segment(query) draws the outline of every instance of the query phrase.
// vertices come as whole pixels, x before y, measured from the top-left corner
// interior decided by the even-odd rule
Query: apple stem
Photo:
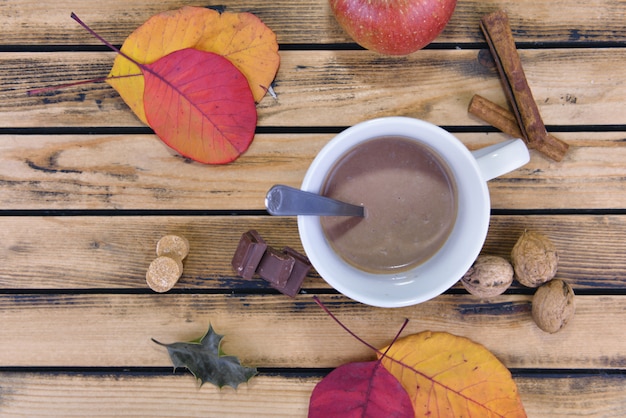
[[[405,318],[404,322],[400,329],[394,338],[392,342],[388,347],[386,351],[383,353],[375,347],[364,340],[358,336],[353,332],[338,319],[322,302],[317,296],[313,296],[314,301],[338,324],[347,332],[356,339],[363,344],[380,355],[381,355],[381,359],[386,356],[387,352],[399,337],[402,332],[408,323],[408,318]]]

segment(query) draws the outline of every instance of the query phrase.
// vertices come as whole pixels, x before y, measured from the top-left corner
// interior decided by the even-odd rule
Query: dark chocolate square
[[[264,279],[277,288],[281,288],[285,286],[292,272],[295,263],[295,259],[286,253],[278,251],[271,247],[268,247],[257,269],[257,273]]]
[[[282,293],[294,298],[299,292],[303,282],[311,268],[311,264],[307,257],[301,254],[289,247],[284,247],[283,252],[294,259],[294,266],[285,286],[282,288],[278,288]]]
[[[250,230],[242,235],[232,261],[232,265],[237,275],[249,280],[252,279],[258,267],[261,260],[266,252],[267,246],[265,242],[256,230]]]

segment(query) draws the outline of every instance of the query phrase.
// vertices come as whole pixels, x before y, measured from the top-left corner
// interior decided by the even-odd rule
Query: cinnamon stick
[[[566,153],[568,146],[564,141],[555,141],[551,138],[546,129],[526,78],[510,27],[507,15],[504,11],[500,10],[483,17],[481,21],[481,26],[500,76],[506,95],[509,101],[523,138],[530,148],[534,148],[556,161],[560,161]]]
[[[476,116],[503,132],[518,138],[522,138],[523,136],[515,116],[511,112],[495,103],[479,95],[474,95],[471,100],[468,108],[468,112]],[[563,149],[567,150],[568,146],[565,142],[549,133],[543,139],[546,147],[550,149]],[[559,153],[551,157],[559,162],[563,155]]]
[[[474,95],[471,100],[468,108],[468,112],[476,116],[503,132],[515,137],[521,138],[523,136],[518,124],[516,117],[506,109],[498,105],[479,95]]]

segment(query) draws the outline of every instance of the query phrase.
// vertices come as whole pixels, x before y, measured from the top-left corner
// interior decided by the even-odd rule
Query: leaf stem
[[[28,90],[27,93],[28,96],[33,96],[46,93],[57,90],[65,88],[72,87],[80,85],[105,81],[107,77],[100,77],[97,78],[75,82],[62,84],[54,86],[45,87],[36,89]]]
[[[392,341],[388,346],[384,353],[382,353],[379,362],[385,357],[387,357],[387,352],[390,350],[393,345],[397,340],[408,323],[409,319],[405,318],[403,323],[396,335]],[[376,351],[379,352],[380,354],[380,351]]]
[[[141,76],[143,74],[139,73],[137,74],[130,74],[119,76],[110,76],[100,77],[92,79],[69,83],[62,84],[35,89],[30,90],[26,91],[28,96],[33,96],[47,93],[53,91],[76,86],[93,83],[102,82],[111,79],[117,79],[130,77]]]
[[[167,344],[162,343],[153,338],[151,338],[152,341],[157,344],[161,346],[167,347]]]
[[[86,84],[105,81],[110,79],[114,79],[139,76],[143,76],[142,72],[137,74],[129,74],[118,76],[109,76],[69,83],[29,90],[25,93],[29,96],[34,96],[65,88]],[[86,24],[73,12],[71,12],[71,18],[81,25],[86,30],[95,37],[112,50],[125,58],[142,69],[147,69],[144,65],[139,63],[123,52],[98,34]]]
[[[378,349],[364,340],[358,336],[353,332],[338,319],[321,301],[317,296],[313,296],[314,301],[340,326],[347,332],[356,339],[363,344],[374,351],[378,352]]]
[[[369,348],[374,351],[382,357],[386,357],[387,352],[399,337],[402,332],[408,323],[408,318],[405,318],[404,322],[400,329],[394,338],[392,342],[384,353],[379,350],[375,347],[358,336],[340,321],[323,303],[317,296],[313,296],[314,301],[338,324],[347,332],[356,339],[363,344]]]
[[[141,68],[145,67],[123,52],[101,36],[92,29],[86,24],[72,11],[70,17],[82,26],[82,27],[108,47],[130,61],[134,64]]]

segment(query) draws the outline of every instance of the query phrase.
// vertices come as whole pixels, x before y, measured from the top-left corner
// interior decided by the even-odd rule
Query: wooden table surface
[[[349,328],[377,347],[389,343],[405,317],[411,320],[403,335],[431,329],[466,336],[490,349],[511,371],[529,417],[626,417],[626,0],[460,0],[449,26],[429,48],[404,57],[389,58],[359,48],[339,29],[325,0],[238,0],[218,2],[231,11],[251,11],[277,33],[282,61],[275,82],[276,99],[266,96],[259,105],[258,133],[246,154],[228,166],[207,166],[187,161],[168,148],[138,120],[112,88],[100,82],[31,98],[25,94],[30,89],[107,75],[115,55],[69,18],[72,11],[116,46],[151,15],[195,1],[90,0],[49,2],[21,0],[0,3],[0,416],[103,416],[304,417],[313,386],[333,368],[348,362],[372,359],[372,352],[339,328],[311,299],[316,293]],[[571,144],[565,159],[557,163],[531,150],[530,164],[489,183],[493,206],[490,229],[483,252],[507,257],[520,232],[528,228],[548,235],[562,256],[557,276],[571,283],[577,295],[576,317],[560,333],[546,334],[537,328],[530,317],[531,290],[516,284],[502,296],[482,301],[457,286],[431,301],[404,309],[371,308],[337,294],[313,270],[295,300],[282,295],[260,282],[235,278],[230,262],[241,233],[254,228],[274,247],[291,246],[302,251],[294,218],[269,217],[263,209],[265,191],[276,182],[298,186],[315,154],[339,131],[358,122],[381,116],[402,115],[423,119],[451,130],[470,150],[509,138],[466,112],[470,98],[476,93],[505,106],[506,100],[496,71],[483,60],[487,47],[479,27],[479,17],[500,8],[507,10],[530,86],[550,132]],[[237,389],[199,386],[186,370],[173,371],[167,352],[150,340],[187,341],[202,335],[210,324],[225,337],[222,349],[259,369],[259,375]],[[189,238],[191,248],[181,280],[171,292],[157,295],[146,286],[145,275],[159,237],[173,232]]]

